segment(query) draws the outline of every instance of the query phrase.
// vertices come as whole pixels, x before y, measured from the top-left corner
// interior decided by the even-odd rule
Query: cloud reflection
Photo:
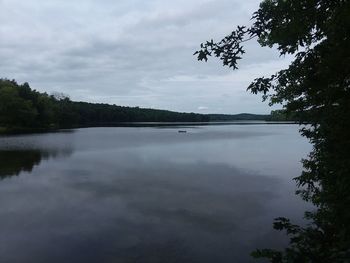
[[[59,263],[64,262],[122,262],[250,262],[249,252],[258,247],[282,247],[286,238],[272,231],[271,222],[274,217],[284,215],[286,211],[293,215],[304,208],[295,200],[292,186],[287,184],[299,168],[298,159],[303,145],[308,148],[307,142],[298,141],[297,126],[260,126],[204,127],[190,130],[184,137],[174,129],[122,128],[81,129],[69,134],[48,134],[0,138],[1,169],[9,165],[6,175],[32,171],[33,176],[21,176],[13,180],[2,180],[0,186],[0,262],[38,263],[43,262]],[[287,168],[283,160],[292,164]]]

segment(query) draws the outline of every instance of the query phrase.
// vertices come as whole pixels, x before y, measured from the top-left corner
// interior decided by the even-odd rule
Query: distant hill
[[[233,115],[227,114],[208,114],[209,118],[209,121],[224,121],[243,120],[268,120],[270,119],[270,115],[253,114],[247,113],[242,113],[238,114],[231,114]]]

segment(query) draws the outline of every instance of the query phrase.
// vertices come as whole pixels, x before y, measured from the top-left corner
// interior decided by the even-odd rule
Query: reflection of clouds
[[[137,167],[133,163],[117,162],[118,173],[96,181],[84,180],[67,183],[76,189],[91,194],[91,198],[119,198],[134,212],[149,220],[158,219],[165,221],[174,221],[192,225],[206,231],[220,232],[231,231],[235,230],[235,224],[247,217],[254,217],[264,213],[264,204],[277,197],[273,190],[280,184],[277,179],[265,176],[247,173],[241,170],[226,165],[205,163],[187,164],[180,164],[173,162],[160,162],[155,166],[145,163],[138,163]]]
[[[74,130],[61,130],[63,131],[48,133],[42,133],[23,135],[0,136],[0,150],[3,151],[20,150],[18,151],[35,150],[39,150],[43,152],[48,152],[52,153],[60,151],[61,152],[65,151],[70,148],[72,148],[72,143],[74,139]]]
[[[237,126],[233,129],[229,126],[203,126],[190,127],[185,125],[186,126],[172,127],[168,127],[163,129],[143,128],[89,128],[77,133],[78,140],[74,141],[75,149],[80,150],[102,150],[123,148],[142,147],[149,145],[163,145],[168,148],[174,144],[180,144],[197,143],[220,140],[237,140],[250,139],[258,137],[266,137],[274,134],[268,129],[263,129],[255,127],[252,129],[247,129],[241,125],[241,127]],[[186,129],[187,133],[185,134],[179,134],[177,129]]]
[[[188,247],[180,240],[175,239],[170,241],[164,242],[149,242],[136,245],[125,250],[122,256],[128,259],[124,262],[131,262],[154,263],[162,263],[166,262],[168,263],[191,262],[195,262],[194,257]]]
[[[128,128],[108,129],[83,129],[67,136],[63,134],[49,134],[14,137],[18,145],[8,139],[6,151],[23,152],[38,149],[42,159],[55,157],[55,161],[43,162],[33,170],[33,176],[22,176],[15,180],[3,180],[0,185],[0,262],[53,262],[107,262],[250,262],[249,252],[258,247],[282,247],[284,239],[272,232],[271,221],[276,216],[284,215],[287,210],[293,215],[296,206],[302,206],[289,196],[290,185],[286,185],[286,178],[294,176],[291,172],[299,169],[297,163],[288,170],[283,170],[284,161],[293,163],[296,159],[288,151],[294,147],[299,154],[293,133],[287,133],[283,136],[268,136],[292,128],[287,126],[243,127],[207,127],[192,129],[186,134],[179,134],[173,129],[132,129]],[[0,137],[0,151],[4,151],[5,142]],[[280,171],[287,171],[285,177],[278,177]],[[278,167],[272,173],[265,167]],[[62,152],[70,158],[58,158]],[[43,157],[45,152],[51,152],[51,156]],[[243,153],[248,147],[253,152]],[[258,170],[263,171],[259,174],[252,172]],[[256,151],[263,148],[262,154]],[[241,159],[247,159],[248,165]],[[275,150],[282,148],[281,152]]]
[[[117,170],[97,179],[79,178],[73,181],[66,181],[66,187],[72,188],[77,192],[83,192],[87,202],[97,200],[99,204],[116,210],[106,212],[115,217],[115,224],[119,226],[115,233],[122,240],[130,235],[138,238],[124,248],[122,244],[116,244],[116,251],[122,250],[126,262],[135,262],[126,260],[143,257],[146,263],[156,259],[154,254],[156,249],[160,253],[169,253],[168,256],[178,253],[190,253],[192,261],[197,258],[199,262],[212,262],[216,258],[220,262],[230,262],[234,259],[239,257],[240,249],[244,250],[242,258],[246,258],[250,251],[246,247],[248,242],[254,239],[255,232],[261,232],[257,223],[259,217],[267,216],[266,205],[279,196],[274,190],[280,185],[280,181],[271,177],[251,174],[227,165],[204,163],[181,164],[174,162],[159,161],[156,165],[138,160],[137,165],[131,161],[127,162],[122,158],[116,158],[114,164]],[[211,246],[212,252],[200,251],[204,246]],[[176,246],[174,241],[179,241],[182,245]]]
[[[8,226],[2,230],[4,238],[17,233],[15,241],[0,239],[0,244],[9,251],[15,248],[22,251],[18,257],[36,262],[202,262],[245,262],[254,242],[255,235],[261,231],[257,218],[267,214],[266,204],[279,197],[272,190],[279,186],[279,180],[265,176],[251,174],[227,165],[215,164],[204,162],[185,164],[163,160],[143,161],[132,155],[122,158],[123,151],[116,155],[104,157],[106,167],[95,166],[94,161],[100,153],[88,154],[81,160],[75,155],[68,159],[59,161],[59,165],[67,165],[57,172],[60,181],[43,183],[48,177],[32,177],[21,191],[21,198],[14,198],[1,205],[15,210],[19,214],[6,221],[7,216],[0,219],[0,224]],[[51,168],[42,169],[40,175],[49,172]],[[37,238],[33,241],[30,234],[34,231]],[[35,201],[35,205],[26,203],[26,199]],[[23,224],[22,218],[28,218],[27,223]],[[272,221],[269,217],[267,224]],[[9,254],[5,253],[2,259]]]

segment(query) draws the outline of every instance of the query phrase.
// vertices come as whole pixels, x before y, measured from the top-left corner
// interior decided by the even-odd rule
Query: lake
[[[272,229],[273,219],[280,216],[288,217],[300,224],[306,204],[294,195],[295,184],[291,179],[301,174],[302,166],[300,161],[311,149],[311,145],[297,133],[300,126],[287,124],[281,125],[232,125],[184,126],[86,128],[54,133],[0,137],[0,262],[5,263],[135,262],[255,262],[248,254],[256,248],[281,248],[287,244],[286,236]],[[178,133],[183,129],[187,133]]]

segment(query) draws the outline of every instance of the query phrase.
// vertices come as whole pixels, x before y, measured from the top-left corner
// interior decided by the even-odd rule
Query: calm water
[[[135,127],[78,129],[68,132],[35,135],[0,137],[0,262],[4,263],[143,262],[252,262],[249,254],[254,248],[280,247],[287,243],[285,237],[272,229],[273,218],[280,216],[294,218],[299,222],[306,205],[294,195],[295,186],[291,179],[301,173],[301,160],[311,148],[307,141],[298,134],[298,125],[227,125],[178,128]],[[178,133],[178,129],[185,129],[188,133]]]

